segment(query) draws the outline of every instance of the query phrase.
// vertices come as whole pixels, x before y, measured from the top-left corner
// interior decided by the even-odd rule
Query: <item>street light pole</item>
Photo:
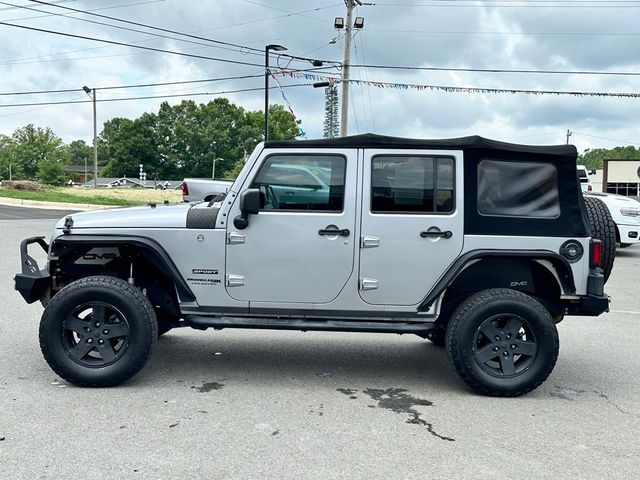
[[[269,101],[269,77],[270,73],[269,66],[269,50],[278,51],[284,51],[288,49],[280,45],[274,44],[270,44],[265,46],[265,92],[264,97],[265,97],[264,120],[264,141],[266,142],[268,139],[268,123]]]
[[[96,89],[90,89],[86,86],[82,86],[83,89],[92,100],[93,104],[93,136],[94,158],[94,188],[97,189],[97,183],[98,173],[97,160],[98,156],[97,151],[97,130],[96,107]]]

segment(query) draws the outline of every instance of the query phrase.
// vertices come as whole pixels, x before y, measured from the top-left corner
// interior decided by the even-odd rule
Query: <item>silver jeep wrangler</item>
[[[476,393],[512,397],[534,390],[549,376],[556,362],[559,347],[556,325],[566,315],[596,316],[608,310],[609,300],[603,288],[612,266],[616,232],[607,210],[597,199],[584,200],[576,176],[576,149],[572,146],[524,146],[471,137],[447,140],[415,140],[367,134],[335,139],[267,142],[258,146],[224,198],[198,203],[139,207],[74,214],[59,221],[48,245],[42,236],[26,239],[21,244],[22,272],[15,277],[15,285],[27,302],[41,301],[45,307],[40,326],[40,343],[45,359],[56,373],[75,385],[97,387],[117,385],[134,376],[146,363],[159,336],[176,327],[209,328],[252,328],[365,332],[411,333],[445,346],[450,360],[459,375]],[[48,252],[47,269],[41,270],[27,251],[35,242]]]

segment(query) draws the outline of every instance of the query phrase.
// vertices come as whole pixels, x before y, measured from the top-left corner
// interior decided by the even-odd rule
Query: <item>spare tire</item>
[[[602,243],[602,256],[601,267],[603,271],[605,283],[607,281],[611,273],[614,264],[616,245],[616,227],[613,219],[606,205],[600,199],[590,196],[584,196],[590,230],[592,238],[599,239]]]

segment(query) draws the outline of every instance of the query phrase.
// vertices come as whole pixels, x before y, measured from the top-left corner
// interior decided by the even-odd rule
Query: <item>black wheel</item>
[[[464,382],[479,394],[495,396],[518,396],[530,392],[542,384],[552,371],[558,357],[559,343],[556,327],[549,313],[538,301],[523,293],[508,289],[488,289],[475,294],[464,301],[454,313],[447,328],[447,348],[450,361]]]
[[[94,276],[78,280],[64,287],[46,306],[40,324],[40,345],[46,361],[59,376],[78,386],[101,387],[119,385],[134,376],[148,361],[158,336],[158,328],[153,308],[147,299],[138,288],[118,278],[102,276]]]
[[[602,244],[602,268],[605,282],[607,281],[611,273],[614,264],[616,245],[616,227],[610,212],[604,203],[598,198],[591,196],[584,196],[586,206],[587,214],[592,237],[601,240]]]

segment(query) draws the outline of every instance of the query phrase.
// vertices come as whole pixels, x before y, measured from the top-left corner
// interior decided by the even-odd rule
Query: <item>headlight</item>
[[[640,209],[634,208],[621,208],[620,211],[621,215],[635,217],[640,216]]]

